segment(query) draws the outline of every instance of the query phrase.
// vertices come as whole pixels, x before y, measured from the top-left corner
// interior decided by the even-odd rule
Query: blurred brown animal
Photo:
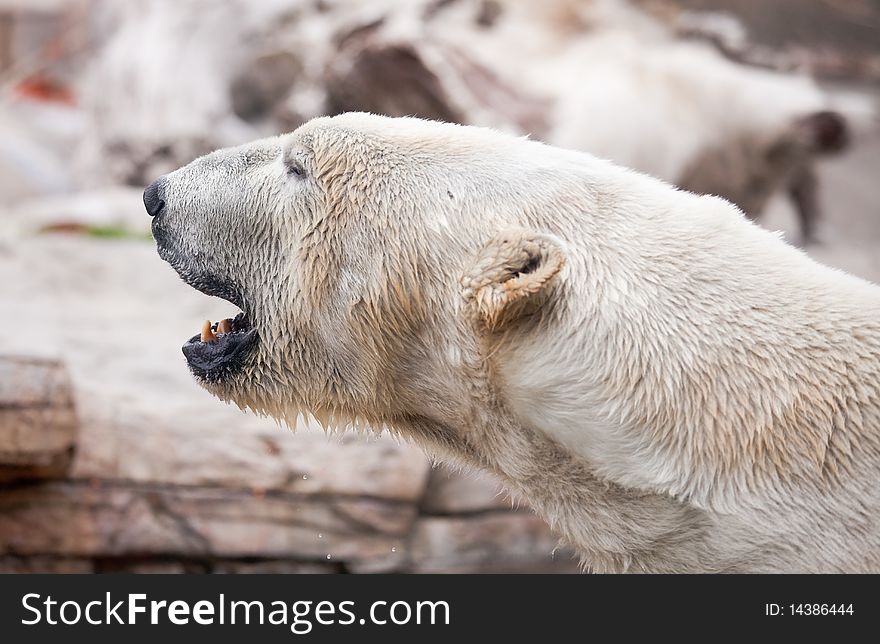
[[[840,153],[850,145],[851,136],[847,122],[841,114],[831,111],[819,111],[798,120],[774,138],[746,137],[726,141],[721,145],[707,150],[690,165],[679,183],[680,187],[701,194],[711,194],[723,197],[738,205],[747,215],[758,219],[775,191],[784,189],[792,201],[799,219],[802,244],[816,243],[817,239],[817,223],[820,217],[819,183],[816,171],[817,158]]]

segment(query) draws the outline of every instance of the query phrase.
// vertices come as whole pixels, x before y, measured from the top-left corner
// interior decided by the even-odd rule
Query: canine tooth
[[[207,343],[216,341],[216,337],[212,329],[212,324],[210,320],[206,320],[202,325],[201,336],[201,341]]]
[[[217,327],[216,332],[219,334],[225,334],[231,332],[233,328],[232,322],[229,318],[219,321]]]

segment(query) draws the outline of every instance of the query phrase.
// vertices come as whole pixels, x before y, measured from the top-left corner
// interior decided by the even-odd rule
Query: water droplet
[[[331,554],[327,554],[326,557],[329,561],[331,558]]]

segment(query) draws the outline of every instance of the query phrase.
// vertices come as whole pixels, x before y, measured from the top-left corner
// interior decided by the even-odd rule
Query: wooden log
[[[13,486],[0,494],[0,556],[83,558],[164,557],[168,559],[291,559],[329,564],[356,561],[391,567],[405,555],[406,538],[417,515],[413,503],[388,502],[366,498],[269,494],[260,491],[168,486],[133,485],[125,481],[93,481],[58,481]]]
[[[541,519],[531,513],[508,511],[491,511],[473,514],[453,516],[421,516],[412,530],[408,553],[411,563],[410,572],[423,573],[532,573],[536,572],[573,573],[579,570],[577,558],[571,550],[559,546],[559,540]],[[350,570],[358,572],[359,568],[356,563]]]
[[[58,361],[28,357],[0,356],[0,482],[27,479],[57,478],[65,475],[73,457],[77,428],[77,424],[71,384],[65,367]]]

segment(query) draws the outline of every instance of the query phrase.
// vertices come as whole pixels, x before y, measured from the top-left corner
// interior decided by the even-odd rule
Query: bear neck
[[[583,568],[593,572],[702,572],[710,561],[719,568],[734,565],[716,545],[703,512],[664,495],[649,494],[623,488],[597,478],[582,461],[542,434],[525,427],[500,404],[487,404],[484,399],[467,419],[456,421],[460,431],[426,416],[413,416],[396,421],[395,427],[416,440],[438,459],[464,463],[487,470],[498,476],[515,499],[523,499],[548,523],[564,544],[576,549]]]
[[[560,342],[545,328],[516,347],[499,353],[506,400],[521,423],[554,440],[603,479],[628,488],[670,495],[701,509],[736,513],[748,508],[770,508],[790,505],[792,486],[806,494],[841,485],[855,472],[876,467],[880,454],[880,288],[821,265],[748,220],[726,201],[667,190],[667,200],[647,200],[662,206],[640,211],[631,202],[595,215],[573,244],[561,296],[566,304],[559,318],[578,333]]]

